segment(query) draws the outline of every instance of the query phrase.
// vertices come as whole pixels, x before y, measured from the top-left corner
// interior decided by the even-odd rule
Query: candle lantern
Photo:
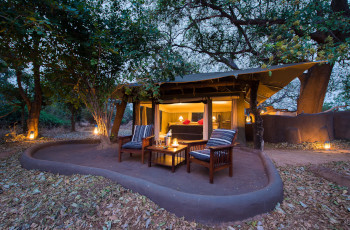
[[[331,143],[328,141],[327,140],[324,144],[324,149],[326,150],[330,150],[331,146]]]
[[[251,124],[252,123],[252,119],[249,113],[246,117],[246,122],[247,124]]]
[[[30,140],[34,140],[35,136],[34,131],[31,131],[29,137]]]
[[[96,125],[94,129],[94,134],[97,135],[99,134],[98,127]]]
[[[177,139],[178,138],[174,138],[174,140],[172,146],[172,147],[176,147],[175,148],[179,146]]]

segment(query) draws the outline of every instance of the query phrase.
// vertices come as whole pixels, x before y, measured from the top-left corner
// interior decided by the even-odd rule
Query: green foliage
[[[69,120],[65,120],[54,115],[46,112],[45,111],[41,111],[40,115],[40,119],[39,120],[40,126],[45,127],[51,128],[56,127],[63,126],[67,127],[70,125],[70,121]]]

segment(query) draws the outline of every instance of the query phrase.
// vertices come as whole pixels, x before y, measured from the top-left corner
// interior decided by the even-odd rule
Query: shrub
[[[56,116],[52,114],[48,113],[44,111],[41,111],[40,115],[39,124],[42,127],[47,127],[49,128],[63,126],[67,127],[70,125],[70,121],[68,120],[63,119],[59,118]]]

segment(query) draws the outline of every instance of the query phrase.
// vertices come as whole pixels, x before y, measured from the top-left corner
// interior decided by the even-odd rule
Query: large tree
[[[174,46],[188,49],[198,53],[205,54],[218,63],[222,63],[231,69],[238,69],[237,64],[242,64],[250,60],[250,64],[243,67],[258,65],[265,67],[273,64],[319,60],[328,60],[327,64],[314,66],[307,74],[300,76],[301,84],[301,90],[298,102],[298,111],[309,113],[320,112],[334,63],[343,60],[349,60],[349,33],[350,29],[349,4],[347,0],[304,0],[286,1],[282,0],[274,1],[250,1],[246,0],[236,1],[227,0],[171,1],[159,0],[157,12],[169,34]]]

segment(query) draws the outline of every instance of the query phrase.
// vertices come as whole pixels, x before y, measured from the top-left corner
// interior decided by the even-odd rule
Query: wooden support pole
[[[208,98],[207,102],[208,108],[207,112],[208,112],[208,137],[209,139],[211,135],[213,130],[212,114],[212,99],[210,98]]]
[[[240,144],[245,146],[246,144],[245,124],[245,106],[244,95],[242,92],[238,100],[237,101],[237,127],[238,133],[237,140]]]
[[[262,117],[261,117],[257,107],[257,93],[259,85],[259,81],[253,81],[250,85],[251,89],[250,94],[250,107],[251,111],[255,117],[255,121],[253,124],[254,149],[255,148],[256,149],[263,150],[264,146],[263,135],[264,132],[263,123]]]
[[[160,116],[159,105],[157,102],[154,106],[154,132],[155,140],[158,140],[159,139],[160,127]]]
[[[208,105],[206,102],[204,105],[203,121],[203,140],[208,140]]]
[[[119,129],[122,121],[123,117],[127,104],[127,102],[123,100],[121,102],[116,104],[116,113],[112,127],[111,132],[112,135],[116,137],[118,136]]]
[[[237,103],[237,99],[232,99],[231,108],[231,129],[237,129],[238,127],[238,118]]]
[[[139,101],[135,101],[133,104],[133,124],[132,133],[134,133],[134,126],[136,125],[140,125],[140,103]]]

